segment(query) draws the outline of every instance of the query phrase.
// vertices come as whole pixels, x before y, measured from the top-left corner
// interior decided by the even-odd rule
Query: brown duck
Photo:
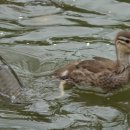
[[[61,79],[61,83],[60,87],[63,86],[65,85],[63,84],[68,84],[82,86],[90,86],[94,89],[99,88],[105,92],[108,92],[116,89],[121,88],[126,85],[130,82],[130,68],[129,64],[130,46],[130,32],[126,31],[122,31],[118,33],[115,39],[115,46],[116,54],[117,58],[116,61],[111,60],[106,58],[98,57],[93,57],[93,59],[89,60],[75,61],[69,64],[64,66],[64,67],[57,70],[53,73],[54,76],[60,79]]]

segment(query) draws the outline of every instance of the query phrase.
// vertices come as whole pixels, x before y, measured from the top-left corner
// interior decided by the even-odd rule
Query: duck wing
[[[79,68],[82,68],[87,69],[87,70],[92,72],[95,73],[101,72],[105,70],[109,70],[110,71],[114,70],[116,66],[116,62],[106,58],[100,57],[93,57],[93,59],[91,60],[86,60],[79,62],[80,63],[76,66]]]
[[[68,75],[68,71],[69,73],[72,72],[75,68],[76,70],[76,66],[81,62],[79,61],[74,61],[70,63],[66,65],[65,65],[62,67],[56,70],[52,73],[53,76],[57,78],[60,78],[64,76]]]
[[[113,61],[109,59],[100,57],[94,57],[94,58],[90,60],[74,61],[57,70],[55,72],[54,70],[53,76],[57,77],[58,78],[66,79],[72,71],[78,70],[79,69],[84,71],[85,70],[89,71],[93,73],[96,73],[101,72],[107,70],[111,71],[115,69],[116,63]]]
[[[101,62],[101,63],[106,65],[107,66],[108,64],[109,68],[113,68],[114,65],[115,67],[116,62],[110,59],[102,57],[94,57],[92,58]]]

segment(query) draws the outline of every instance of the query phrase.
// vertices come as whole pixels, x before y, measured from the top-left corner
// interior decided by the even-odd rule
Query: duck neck
[[[118,57],[117,61],[118,59],[118,64],[121,65],[129,65],[129,55],[128,54],[120,53],[119,52]]]
[[[124,52],[121,48],[120,46],[116,45],[115,46],[117,59],[117,64],[118,66],[122,65],[126,66],[129,65],[129,54],[125,53]]]
[[[129,55],[126,53],[125,53],[122,51],[117,47],[116,46],[116,50],[117,60],[117,64],[118,66],[122,65],[127,66],[125,65],[129,65]]]

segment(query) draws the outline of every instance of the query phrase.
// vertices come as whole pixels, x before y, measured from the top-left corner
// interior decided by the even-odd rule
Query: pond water
[[[109,95],[101,95],[95,92],[90,92],[82,88],[73,87],[73,88],[65,91],[65,95],[63,97],[59,97],[60,93],[59,88],[59,82],[52,79],[49,75],[53,71],[71,60],[84,59],[90,58],[93,56],[101,56],[113,59],[115,58],[114,46],[113,43],[116,33],[121,30],[130,28],[130,0],[0,0],[0,53],[17,73],[24,85],[25,93],[29,100],[27,104],[23,103],[19,104],[13,104],[3,99],[0,100],[0,130],[59,130],[63,129],[70,130],[126,130],[130,130],[130,89],[125,90]]]

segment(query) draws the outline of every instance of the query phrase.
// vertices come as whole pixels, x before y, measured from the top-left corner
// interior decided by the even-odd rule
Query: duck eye
[[[129,40],[125,40],[126,43],[130,43],[130,41]]]

